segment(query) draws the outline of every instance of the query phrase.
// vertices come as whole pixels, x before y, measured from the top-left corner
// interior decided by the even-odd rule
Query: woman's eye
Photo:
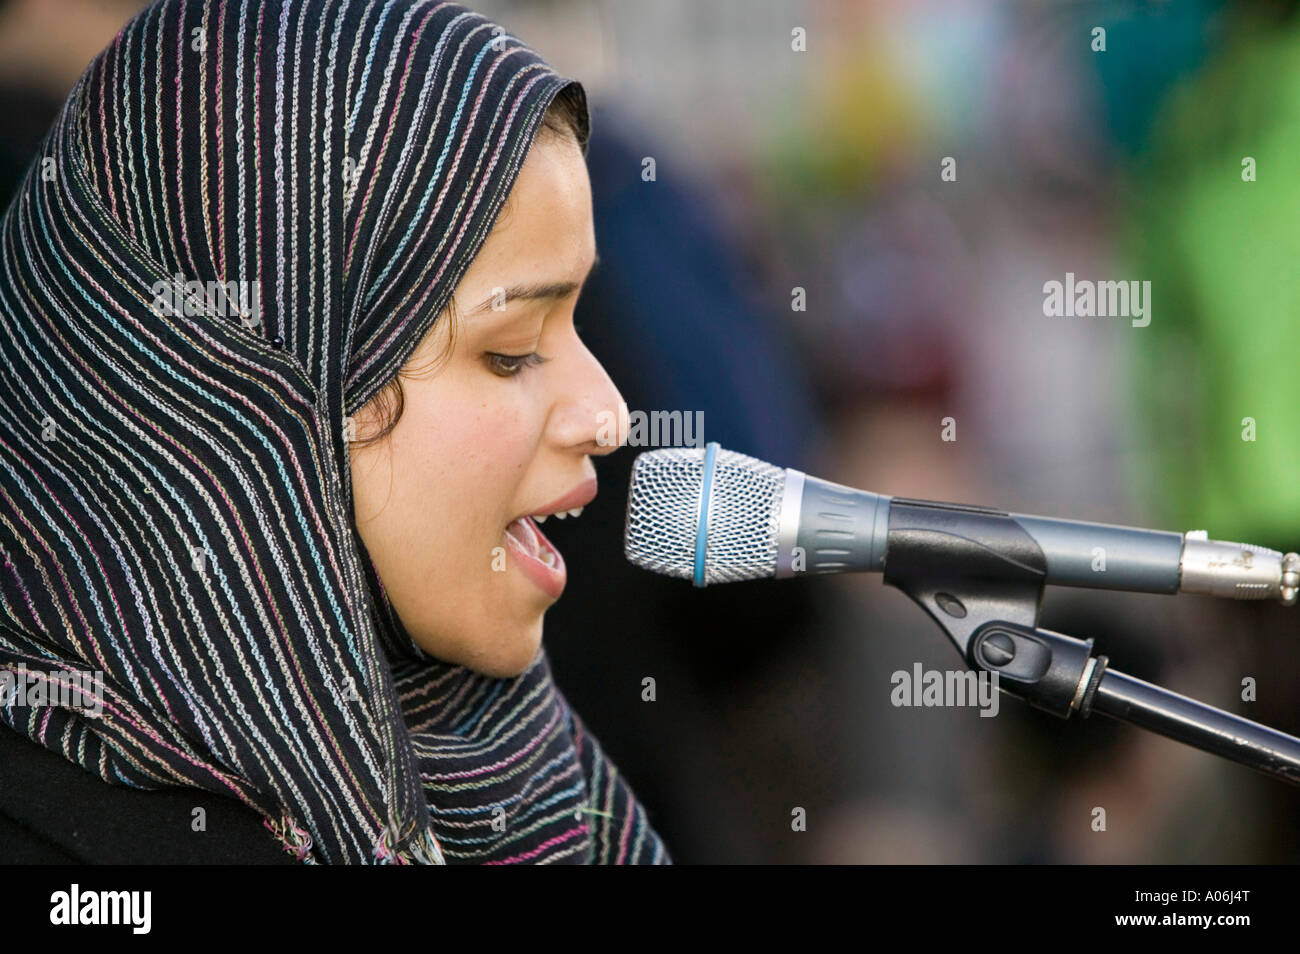
[[[539,365],[547,360],[535,352],[522,355],[512,355],[489,352],[485,355],[490,369],[499,376],[510,377],[518,375],[524,368]]]

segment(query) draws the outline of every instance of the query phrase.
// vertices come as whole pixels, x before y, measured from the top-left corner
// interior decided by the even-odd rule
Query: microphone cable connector
[[[1186,532],[1180,566],[1179,592],[1202,594],[1225,598],[1248,600],[1276,599],[1286,606],[1295,605],[1300,594],[1300,554],[1292,552],[1285,554],[1264,547],[1232,542],[1210,540],[1205,530]]]

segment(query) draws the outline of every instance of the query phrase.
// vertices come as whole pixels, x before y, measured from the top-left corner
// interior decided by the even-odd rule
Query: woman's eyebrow
[[[560,282],[524,284],[515,285],[500,289],[470,310],[469,315],[475,315],[491,310],[495,307],[500,308],[509,302],[515,300],[536,300],[559,299],[567,296],[580,289],[585,282],[585,277],[583,282],[564,281]],[[587,278],[601,260],[597,254],[588,273]]]

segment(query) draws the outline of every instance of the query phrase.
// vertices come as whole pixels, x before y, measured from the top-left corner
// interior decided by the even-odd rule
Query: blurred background
[[[1300,22],[1295,2],[1008,3],[786,0],[468,0],[587,87],[594,111],[590,161],[601,262],[579,304],[578,328],[635,410],[702,412],[706,441],[884,494],[984,504],[1014,511],[1186,531],[1289,550],[1300,546]],[[871,575],[696,588],[637,571],[622,559],[622,522],[633,447],[598,461],[602,492],[580,523],[553,531],[571,570],[566,596],[548,614],[545,640],[560,687],[631,782],[678,862],[882,862],[1243,863],[1300,861],[1300,791],[1234,764],[1106,718],[1060,721],[1004,695],[996,719],[969,708],[894,708],[892,672],[962,667],[956,650],[918,607]],[[1095,642],[1115,668],[1300,735],[1300,612],[1270,605],[1052,588],[1045,599],[1042,626]],[[144,4],[131,0],[9,0],[0,4],[0,188],[7,201],[81,69]],[[1044,284],[1077,279],[1151,281],[1151,322],[1044,316]],[[1093,808],[1106,809],[1106,832],[1093,831]],[[656,679],[656,701],[641,700],[645,677]],[[1257,682],[1256,700],[1241,700],[1245,677]],[[791,830],[794,809],[806,811],[806,831]]]

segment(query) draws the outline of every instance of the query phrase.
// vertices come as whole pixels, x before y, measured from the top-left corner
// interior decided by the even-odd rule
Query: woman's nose
[[[561,385],[564,393],[558,404],[553,421],[556,441],[565,447],[576,449],[585,454],[601,455],[608,454],[620,447],[627,440],[629,415],[628,409],[619,391],[601,364],[580,339],[574,334],[575,349],[573,362],[564,370]]]

